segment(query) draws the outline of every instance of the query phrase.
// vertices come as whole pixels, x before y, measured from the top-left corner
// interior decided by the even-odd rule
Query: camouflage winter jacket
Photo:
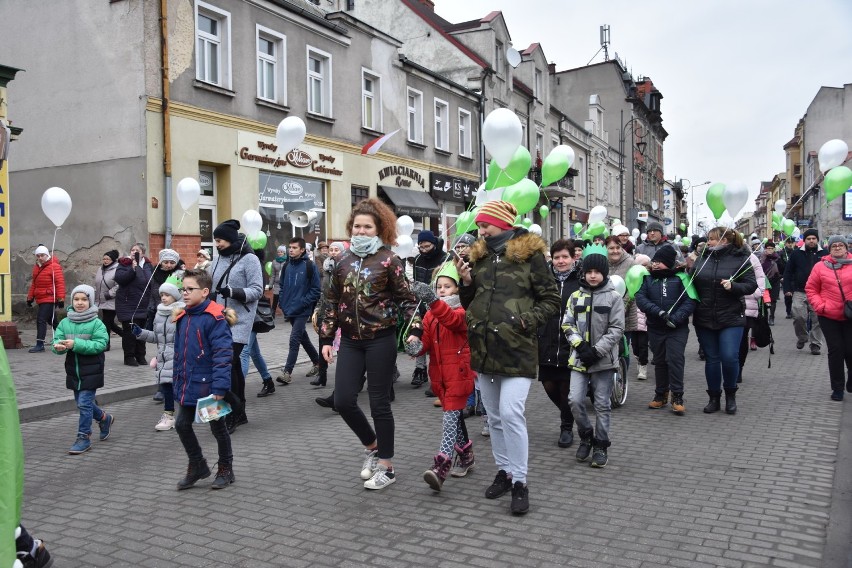
[[[472,368],[478,372],[506,376],[520,376],[535,378],[538,364],[537,329],[559,312],[560,296],[544,256],[546,246],[542,238],[522,230],[516,230],[516,235],[507,242],[505,250],[498,254],[488,249],[484,240],[480,239],[472,246],[470,256],[472,284],[460,287],[460,297],[466,312]]]
[[[402,310],[406,322],[412,321],[417,303],[405,275],[403,263],[390,249],[381,248],[374,254],[362,258],[348,251],[337,258],[333,271],[327,275],[329,282],[325,290],[324,311],[319,315],[322,319],[319,333],[321,345],[331,345],[338,326],[345,337],[361,340],[374,338],[378,333],[388,330],[396,331],[398,309]],[[414,323],[419,325],[419,316]]]

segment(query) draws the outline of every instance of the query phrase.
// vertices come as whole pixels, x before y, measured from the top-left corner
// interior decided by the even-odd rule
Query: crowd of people
[[[703,413],[721,412],[735,415],[747,354],[757,348],[758,329],[775,325],[775,310],[783,289],[787,319],[793,319],[797,347],[819,356],[824,342],[828,353],[831,399],[839,401],[852,389],[852,259],[845,237],[831,235],[824,250],[815,229],[805,231],[801,248],[787,238],[778,253],[774,241],[749,241],[728,227],[715,227],[689,249],[665,237],[661,224],[649,223],[645,242],[634,244],[626,231],[594,243],[562,238],[548,247],[542,238],[516,225],[517,209],[506,201],[483,204],[475,218],[477,230],[446,243],[430,231],[419,232],[417,256],[406,260],[390,250],[397,238],[395,214],[381,200],[367,199],[354,206],[346,226],[350,242],[320,243],[312,258],[309,245],[297,236],[277,249],[268,281],[264,278],[262,251],[253,251],[237,220],[228,220],[215,227],[216,255],[200,250],[195,267],[190,269],[173,249],[160,250],[155,265],[140,242],[123,258],[116,249],[105,252],[92,284],[75,285],[65,319],[56,325],[65,297],[63,271],[44,246],[38,246],[28,302],[37,302],[37,341],[31,352],[45,351],[47,324],[57,328],[47,348],[66,357],[66,384],[78,402],[79,420],[71,455],[90,450],[93,421],[98,424],[100,441],[108,440],[116,418],[96,405],[95,393],[104,383],[104,352],[110,348],[110,334],[120,335],[126,366],[151,365],[163,409],[155,430],[176,430],[188,457],[187,471],[176,487],[184,490],[213,474],[193,430],[198,400],[226,401],[230,411],[224,419],[208,421],[219,453],[212,489],[222,489],[235,481],[231,435],[248,422],[245,378],[251,358],[262,377],[259,399],[275,394],[276,385],[258,348],[256,318],[259,301],[269,289],[273,314],[279,309],[291,326],[288,352],[278,384],[290,384],[300,348],[310,357],[312,385],[324,389],[335,358],[333,393],[316,401],[336,411],[360,442],[358,474],[366,489],[381,490],[395,482],[393,401],[399,351],[415,357],[414,389],[426,383],[442,408],[440,443],[422,479],[437,492],[449,477],[463,477],[477,464],[465,417],[484,414],[496,475],[483,494],[490,500],[511,493],[510,513],[525,514],[529,509],[529,448],[524,405],[536,378],[558,411],[558,448],[569,448],[579,438],[575,459],[603,469],[610,460],[613,376],[635,356],[640,381],[654,374],[654,395],[647,407],[685,415],[685,354],[691,323],[701,348],[708,401]],[[632,290],[619,287],[642,266],[641,285]],[[366,385],[371,421],[358,404],[358,395]],[[309,320],[319,334],[316,348],[306,330]],[[156,345],[156,355],[147,362],[146,343]],[[596,417],[588,416],[589,398]]]

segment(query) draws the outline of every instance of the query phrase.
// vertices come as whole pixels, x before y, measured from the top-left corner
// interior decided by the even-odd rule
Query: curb
[[[19,406],[19,421],[23,423],[41,420],[77,410],[76,402],[73,398],[58,398]],[[98,405],[105,405],[145,396],[153,396],[156,385],[149,382],[118,389],[106,389],[98,390],[97,395]]]

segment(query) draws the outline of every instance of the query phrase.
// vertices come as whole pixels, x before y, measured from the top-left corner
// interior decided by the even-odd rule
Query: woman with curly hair
[[[396,361],[396,331],[398,310],[403,310],[406,322],[415,316],[416,302],[405,276],[403,262],[388,248],[396,242],[396,218],[387,205],[374,197],[358,203],[352,210],[346,227],[351,236],[351,245],[348,251],[339,256],[329,278],[319,335],[323,358],[331,364],[334,354],[332,345],[338,326],[342,332],[335,378],[334,406],[364,446],[364,459],[360,474],[366,489],[380,490],[396,481],[392,461],[394,450],[394,424],[390,396]],[[360,380],[366,370],[368,379],[367,388],[375,431],[357,403]]]

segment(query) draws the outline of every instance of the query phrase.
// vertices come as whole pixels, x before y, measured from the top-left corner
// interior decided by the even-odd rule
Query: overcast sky
[[[453,23],[480,18],[495,10],[503,11],[515,49],[521,51],[533,42],[540,42],[548,60],[560,71],[604,60],[599,45],[599,26],[610,25],[610,57],[617,53],[635,77],[648,76],[663,95],[662,107],[663,125],[669,134],[664,147],[665,179],[686,178],[696,185],[706,181],[742,180],[755,198],[762,180],[769,181],[786,167],[783,145],[793,137],[794,128],[821,86],[839,87],[852,82],[852,0],[716,0],[710,1],[656,0],[640,3],[623,0],[592,1],[556,0],[435,0],[436,13]],[[694,196],[696,206],[704,200],[705,185]],[[744,209],[754,210],[753,200]],[[617,140],[617,133],[610,133],[610,140]],[[581,123],[585,117],[572,117]]]

